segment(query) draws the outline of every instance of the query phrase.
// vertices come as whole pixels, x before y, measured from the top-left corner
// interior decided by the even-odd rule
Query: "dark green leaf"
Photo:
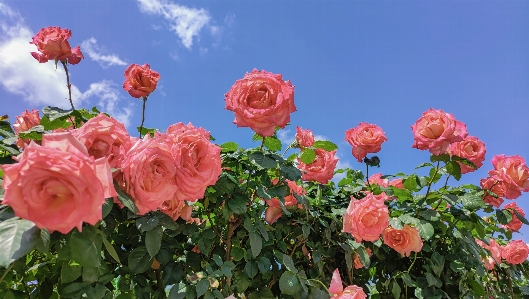
[[[153,215],[148,215],[141,217],[136,219],[136,225],[138,229],[142,232],[150,231],[151,230],[158,226],[159,222],[159,218]]]
[[[260,253],[262,249],[262,240],[261,236],[257,233],[253,232],[250,232],[249,235],[251,250],[252,254],[254,258],[258,256]]]
[[[36,245],[37,249],[43,253],[47,253],[49,252],[50,242],[50,234],[48,230],[46,229],[41,229],[40,232],[40,237],[37,242]]]
[[[203,279],[199,281],[198,282],[196,286],[197,298],[200,297],[206,293],[206,292],[209,288],[209,283],[208,279]]]
[[[522,215],[517,211],[515,209],[511,210],[514,211],[515,214],[518,219],[524,224],[529,225],[529,221]]]
[[[155,257],[158,252],[159,252],[163,235],[163,228],[159,226],[157,226],[152,229],[148,231],[147,232],[145,238],[145,243],[147,250],[151,257]]]
[[[366,250],[363,246],[359,246],[356,251],[358,255],[360,261],[364,267],[368,268],[370,264],[370,259],[368,254]]]
[[[247,208],[247,197],[244,195],[239,194],[235,194],[232,198],[228,199],[227,203],[230,210],[237,214],[241,214],[246,212]]]
[[[266,168],[275,168],[277,164],[276,160],[266,155],[261,152],[255,152],[251,154],[250,153],[249,159],[253,162],[261,167]]]
[[[259,271],[263,274],[264,274],[271,270],[271,263],[269,259],[265,257],[261,257],[258,261],[258,265]]]
[[[401,277],[405,284],[409,287],[414,287],[414,284],[409,274],[407,273],[403,273],[402,272]]]
[[[37,242],[40,236],[40,231],[33,222],[23,219],[11,219],[0,223],[0,266],[6,268],[14,261],[30,252]]]
[[[431,162],[435,162],[440,161],[447,163],[450,161],[450,155],[448,154],[444,154],[437,156],[435,155],[431,155],[430,160]]]
[[[503,210],[497,209],[496,212],[496,216],[500,224],[506,224],[510,223],[512,219],[512,215],[510,211],[508,210]]]
[[[283,264],[287,270],[288,270],[296,274],[298,273],[298,270],[296,268],[292,259],[289,255],[283,254]]]
[[[78,263],[83,266],[94,267],[98,267],[101,263],[101,254],[102,238],[95,228],[90,226],[84,226],[82,232],[77,232],[79,231],[75,230],[71,233],[69,245],[71,258]]]
[[[70,283],[74,281],[81,276],[82,272],[82,266],[78,265],[64,265],[63,267],[62,265],[60,276],[61,274],[61,282],[62,284],[66,284]]]
[[[145,246],[139,246],[131,251],[128,257],[128,264],[129,270],[131,274],[137,274],[142,273],[148,270],[152,264],[153,259],[150,255]]]
[[[391,291],[395,299],[399,299],[400,298],[401,288],[398,283],[394,280],[392,282]]]
[[[279,286],[282,293],[288,295],[295,295],[299,294],[300,288],[301,286],[297,277],[295,273],[289,271],[285,271],[281,276],[279,280]]]
[[[245,272],[248,276],[249,278],[253,278],[258,272],[258,266],[256,262],[254,261],[250,261],[246,263],[245,268]]]
[[[461,177],[461,169],[460,165],[456,162],[455,161],[451,161],[446,164],[446,169],[448,173],[452,175],[458,182]]]
[[[314,150],[309,148],[306,148],[302,150],[300,157],[301,161],[306,164],[310,164],[315,160],[316,156],[316,154]]]
[[[283,164],[281,164],[280,167],[280,172],[282,176],[289,180],[294,181],[298,181],[300,178],[301,180],[301,171],[294,166]]]
[[[424,220],[420,220],[419,225],[418,223],[417,228],[422,239],[426,241],[430,239],[433,235],[434,233],[434,229],[432,225],[428,222]]]
[[[72,283],[63,288],[60,293],[61,297],[66,298],[72,298],[77,297],[81,295],[86,292],[89,287],[90,289],[90,283],[88,282],[84,282],[80,283]]]
[[[134,203],[133,199],[124,191],[122,190],[115,180],[114,181],[114,187],[118,195],[118,198],[121,203],[131,211],[135,214],[139,213],[138,209]]]
[[[323,149],[327,151],[332,151],[338,149],[338,146],[332,142],[328,141],[320,140],[317,141],[316,140],[313,146],[315,148],[319,148]]]

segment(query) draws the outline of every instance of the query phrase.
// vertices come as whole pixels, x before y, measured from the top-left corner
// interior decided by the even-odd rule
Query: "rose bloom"
[[[529,246],[521,240],[515,240],[517,241],[512,241],[508,244],[502,247],[502,258],[508,263],[514,265],[523,263],[527,258],[529,254]]]
[[[354,147],[352,149],[352,155],[359,161],[357,162],[362,162],[362,158],[366,157],[367,153],[378,153],[381,149],[381,144],[387,140],[385,134],[380,127],[374,124],[364,123],[360,123],[359,126],[350,129],[346,131],[346,136],[345,140]]]
[[[143,139],[138,140],[126,154],[122,162],[121,171],[116,177],[122,190],[131,196],[139,210],[139,214],[142,215],[150,211],[155,211],[166,200],[174,197],[177,188],[175,176],[176,174],[176,168],[170,145],[163,138],[151,137],[149,134]]]
[[[282,215],[282,210],[280,202],[278,198],[274,198],[265,201],[268,206],[265,213],[265,220],[268,224],[272,224],[276,222]],[[293,206],[299,203],[293,194],[295,193],[298,195],[305,195],[306,193],[302,186],[297,185],[295,181],[285,180],[290,190],[290,195],[284,196],[284,203],[285,207]],[[272,181],[274,185],[277,184],[278,179],[275,179]],[[300,205],[297,206],[300,207]]]
[[[82,127],[72,130],[72,134],[80,141],[83,143],[88,150],[90,156],[96,158],[104,158],[108,159],[109,163],[112,168],[121,168],[121,163],[126,153],[133,145],[132,141],[124,125],[120,122],[113,118],[102,113],[87,121]]]
[[[412,227],[406,224],[401,230],[396,229],[392,227],[387,227],[382,233],[384,243],[393,249],[398,252],[403,256],[410,256],[412,251],[416,252],[420,252],[423,246],[423,243],[419,235],[419,231],[416,227]]]
[[[329,291],[332,295],[331,299],[365,299],[368,297],[363,290],[363,288],[353,285],[347,286],[344,290],[340,274],[337,268],[333,273],[332,279],[330,284]]]
[[[44,134],[42,138],[42,147],[32,141],[16,159],[19,163],[0,165],[4,172],[3,186],[5,193],[2,203],[11,206],[18,217],[32,221],[40,228],[47,228],[50,232],[57,231],[66,234],[76,226],[80,232],[84,221],[94,226],[102,217],[102,206],[106,198],[117,196],[112,184],[112,179],[110,167],[106,159],[96,159],[89,157],[87,149],[76,139],[69,132]]]
[[[355,252],[354,257],[354,265],[355,269],[359,269],[364,267],[364,266],[360,260],[359,257],[358,253]],[[369,257],[372,255],[372,250],[370,248],[366,248],[366,251]]]
[[[478,239],[475,239],[476,243],[491,253],[491,255],[486,257],[485,259],[482,258],[484,265],[487,270],[493,270],[495,263],[500,264],[501,262],[501,247],[494,239],[490,239],[490,245],[485,244],[484,242]]]
[[[210,133],[201,128],[196,128],[190,122],[187,126],[182,123],[177,123],[168,127],[166,136],[172,144],[171,151],[175,162],[176,170],[176,183],[178,187],[175,194],[176,198],[180,200],[195,201],[204,197],[204,193],[207,187],[215,184],[222,170],[220,155],[221,148],[210,141]]]
[[[447,151],[451,156],[456,156],[470,160],[473,164],[474,163],[478,169],[483,165],[483,161],[485,160],[485,156],[486,150],[484,142],[480,141],[477,137],[471,136],[467,136],[463,141],[452,143],[449,147]],[[458,161],[457,163],[460,165],[462,174],[475,171],[473,167],[469,166]]]
[[[225,95],[226,109],[234,112],[235,116],[234,122],[239,127],[249,127],[261,136],[273,136],[276,127],[284,128],[290,121],[290,114],[296,111],[294,103],[294,88],[289,81],[283,81],[281,74],[275,74],[265,71],[259,71],[255,69],[251,73],[247,73],[244,78],[236,81],[229,91]]]
[[[389,180],[387,179],[383,179],[382,177],[382,173],[378,173],[371,175],[367,181],[366,180],[366,184],[375,184],[384,187],[388,187],[389,183]]]
[[[330,152],[323,149],[318,148],[314,150],[316,154],[316,158],[312,163],[308,164],[303,163],[299,157],[298,160],[298,168],[302,173],[302,179],[305,181],[316,181],[322,184],[327,184],[329,180],[331,180],[334,175],[334,171],[338,161],[338,158],[335,158],[336,150]]]
[[[169,216],[175,221],[179,218],[184,220],[189,223],[194,222],[194,219],[190,216],[192,215],[193,207],[186,204],[186,202],[180,200],[174,199],[165,201],[160,205],[159,210]]]
[[[378,240],[382,232],[389,224],[389,211],[383,200],[376,198],[373,194],[369,193],[367,196],[360,200],[356,200],[353,196],[343,218],[343,231],[351,234],[359,244],[363,240],[372,242]]]
[[[502,182],[498,180],[491,177],[480,180],[480,184],[482,189],[491,191],[499,197],[494,197],[487,192],[483,195],[483,199],[485,203],[489,204],[497,208],[499,208],[504,201],[501,197],[505,196],[505,187]]]
[[[394,180],[389,181],[389,186],[394,186],[392,187],[403,189],[405,188],[403,184],[403,179],[401,178],[395,178],[397,179],[392,179]]]
[[[517,206],[515,202],[511,202],[503,207],[504,210],[508,210],[512,213],[512,218],[510,222],[504,226],[511,231],[518,231],[520,230],[522,226],[522,222],[521,221],[516,215],[514,211],[518,212],[519,215],[525,216],[524,212],[521,208]]]
[[[303,129],[297,126],[296,127],[296,133],[295,138],[299,145],[301,149],[313,146],[315,141],[314,136],[312,131],[308,129]]]
[[[526,164],[524,158],[516,155],[514,156],[507,156],[503,155],[497,155],[493,157],[492,162],[494,170],[489,171],[489,176],[493,177],[494,179],[502,181],[505,188],[505,198],[510,199],[515,199],[521,196],[521,192],[529,192],[529,168]]]
[[[66,61],[73,65],[79,63],[83,56],[79,46],[71,49],[68,39],[71,37],[71,31],[68,29],[62,29],[59,27],[51,27],[43,28],[31,39],[33,41],[29,43],[36,45],[40,53],[35,52],[31,52],[31,55],[41,63],[45,63],[49,60]]]
[[[455,119],[455,118],[452,114],[446,113],[442,110],[435,110],[431,108],[427,111],[423,112],[422,116],[418,119],[416,123],[411,127],[414,135],[414,143],[411,147],[423,150],[429,150],[432,154],[437,155],[444,154],[451,143],[462,141],[467,135],[468,135],[465,124]]]
[[[16,121],[13,125],[14,130],[17,134],[28,130],[40,124],[40,118],[38,110],[32,109],[31,112],[27,110],[20,115],[16,117]],[[30,140],[18,138],[16,144],[19,148],[23,148],[29,144]]]
[[[125,79],[123,86],[124,90],[128,92],[132,97],[137,98],[146,97],[156,89],[160,77],[160,73],[150,69],[150,64],[145,64],[141,66],[136,64],[130,64],[126,69],[124,73]]]

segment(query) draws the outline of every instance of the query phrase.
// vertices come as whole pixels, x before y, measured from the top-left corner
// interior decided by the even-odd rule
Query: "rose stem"
[[[67,84],[69,95],[69,100],[73,111],[75,108],[72,99],[71,90],[71,86],[70,82],[68,69],[67,66],[67,62],[62,60],[61,61],[61,62],[64,68],[66,74]]]
[[[143,97],[142,98],[143,102],[142,113],[142,119],[139,131],[140,135],[140,140],[142,137],[142,133],[144,121],[145,116],[145,112],[146,106],[147,96]]]

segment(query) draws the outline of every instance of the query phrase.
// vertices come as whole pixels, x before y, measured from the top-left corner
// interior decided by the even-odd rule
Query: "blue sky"
[[[127,64],[148,64],[162,75],[158,88],[148,99],[145,126],[164,129],[176,122],[191,122],[210,131],[219,143],[235,141],[246,147],[252,146],[250,129],[235,127],[232,112],[224,110],[224,95],[235,81],[254,68],[280,73],[295,85],[295,101],[298,111],[291,115],[291,125],[279,135],[284,140],[292,140],[296,125],[307,128],[339,145],[340,166],[364,170],[364,165],[357,162],[350,154],[350,146],[344,141],[345,131],[361,122],[375,123],[384,129],[388,138],[378,155],[383,163],[378,171],[388,174],[399,172],[412,173],[415,166],[429,159],[429,154],[412,148],[413,138],[410,127],[429,107],[452,113],[466,124],[470,135],[476,136],[485,142],[487,147],[486,161],[481,169],[463,177],[462,182],[478,184],[491,168],[490,160],[495,154],[519,155],[529,159],[529,1],[177,1],[162,0],[118,1],[48,1],[0,0],[0,114],[7,114],[13,119],[24,110],[50,105],[68,108],[64,71],[54,68],[53,63],[40,64],[28,54],[37,48],[29,43],[31,37],[43,27],[58,26],[72,30],[71,46],[80,45],[86,59],[70,68],[76,107],[99,107],[126,123],[130,133],[141,121],[141,101],[130,97],[122,88],[123,74]],[[529,214],[529,195],[525,194],[515,201]],[[522,231],[524,240],[529,243],[529,228],[525,226]]]

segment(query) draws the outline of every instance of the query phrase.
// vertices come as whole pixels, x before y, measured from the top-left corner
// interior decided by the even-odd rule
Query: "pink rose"
[[[207,187],[215,184],[222,170],[220,155],[221,148],[210,141],[210,133],[201,128],[196,128],[190,122],[187,126],[182,123],[178,123],[170,126],[167,130],[167,136],[172,144],[171,151],[174,158],[176,169],[176,183],[178,187],[175,194],[177,200],[195,201],[204,197],[204,193]]]
[[[393,249],[398,252],[403,256],[410,256],[411,252],[420,252],[422,248],[423,243],[419,235],[418,229],[410,226],[406,224],[401,230],[396,229],[392,227],[387,227],[382,233],[384,243]]]
[[[389,182],[389,186],[394,186],[392,187],[403,189],[405,188],[403,184],[403,180],[402,178],[396,178],[398,179],[394,179],[390,181]]]
[[[297,126],[296,127],[296,133],[295,138],[299,145],[301,149],[313,146],[315,141],[314,136],[312,131],[308,129],[303,129]]]
[[[145,64],[141,66],[136,64],[130,64],[126,69],[124,73],[125,79],[123,86],[124,90],[128,92],[131,96],[135,98],[148,97],[156,88],[160,77],[160,73],[150,69],[150,64]]]
[[[330,284],[329,291],[333,296],[330,298],[335,299],[365,299],[368,297],[365,293],[362,288],[354,285],[347,286],[344,290],[340,274],[337,268],[333,273],[332,279]]]
[[[521,196],[521,192],[529,192],[529,168],[526,164],[524,158],[519,156],[507,156],[503,155],[497,155],[493,157],[492,162],[494,170],[489,171],[489,176],[493,177],[494,179],[502,181],[505,188],[505,198],[510,199],[515,199]]]
[[[80,232],[84,221],[94,226],[102,217],[102,206],[106,198],[117,196],[112,184],[112,179],[110,167],[106,159],[96,159],[89,157],[86,149],[71,133],[59,133],[43,134],[41,147],[32,141],[16,159],[19,163],[0,165],[4,172],[4,178],[3,187],[5,191],[3,203],[11,206],[18,217],[30,220],[35,223],[37,227],[59,232],[66,234],[76,226]]]
[[[316,157],[312,163],[308,164],[303,163],[299,157],[298,160],[298,168],[302,173],[302,180],[307,181],[316,181],[322,184],[327,184],[329,180],[331,180],[334,175],[334,171],[338,161],[338,158],[335,158],[336,150],[330,152],[322,149],[315,149]]]
[[[521,208],[517,206],[515,202],[511,202],[503,207],[504,210],[509,210],[512,215],[512,219],[509,223],[504,226],[511,231],[519,231],[522,226],[522,222],[521,221],[516,215],[515,211],[522,216],[526,216],[524,212]]]
[[[68,29],[62,29],[59,27],[51,27],[43,28],[32,38],[31,44],[35,44],[41,53],[31,52],[31,55],[41,63],[47,62],[49,60],[66,61],[73,65],[79,63],[82,58],[84,58],[80,50],[79,45],[72,50],[68,41],[71,36],[71,31]]]
[[[354,264],[354,268],[357,269],[363,268],[364,266],[360,260],[359,257],[358,253],[355,252],[354,257],[354,261],[353,259]],[[369,257],[372,255],[372,250],[370,248],[366,248],[366,251]]]
[[[463,141],[452,143],[449,147],[447,151],[450,155],[455,156],[462,158],[468,159],[475,164],[477,168],[480,168],[483,164],[484,159],[485,161],[485,155],[486,151],[485,144],[477,138],[472,136],[467,136]],[[469,166],[458,161],[457,163],[460,165],[462,174],[475,171],[473,167]]]
[[[490,245],[485,244],[485,243],[480,240],[476,239],[476,243],[491,253],[491,255],[486,257],[485,259],[482,259],[485,267],[489,271],[493,269],[495,264],[500,264],[501,262],[501,247],[494,239],[490,239]]]
[[[369,193],[367,196],[360,200],[356,200],[353,196],[343,218],[343,231],[351,234],[359,244],[363,240],[372,242],[379,239],[382,232],[389,224],[389,211],[383,200],[377,199],[373,194]]]
[[[507,263],[514,265],[523,263],[527,258],[529,254],[529,246],[521,240],[515,240],[517,241],[512,241],[508,244],[502,247],[502,258],[507,261]]]
[[[283,81],[281,74],[275,74],[265,71],[259,71],[255,69],[251,73],[247,73],[243,79],[237,80],[225,96],[226,105],[226,109],[234,112],[235,116],[234,122],[239,127],[249,127],[261,136],[273,136],[276,127],[284,128],[290,121],[290,114],[296,111],[294,103],[294,88],[289,81]]]
[[[389,185],[389,180],[387,179],[383,179],[382,177],[382,173],[377,173],[372,175],[371,175],[367,181],[366,180],[366,184],[374,184],[378,185],[382,187],[388,187]]]
[[[423,150],[429,149],[432,154],[437,155],[444,154],[451,143],[462,141],[468,134],[466,129],[466,125],[455,119],[452,114],[446,113],[442,110],[435,110],[431,108],[427,111],[422,113],[422,117],[418,119],[416,123],[411,127],[414,135],[414,143],[411,147]]]
[[[83,126],[72,131],[72,134],[88,149],[89,155],[95,158],[106,158],[112,168],[120,168],[124,157],[126,153],[133,145],[132,141],[124,125],[120,122],[102,113],[87,121]]]
[[[346,136],[345,140],[347,141],[353,146],[352,151],[352,155],[359,161],[357,162],[362,162],[362,158],[366,157],[367,153],[378,153],[381,149],[381,144],[387,140],[385,134],[380,127],[374,124],[364,123],[360,123],[357,127],[350,129],[346,131]]]
[[[280,202],[278,198],[274,198],[265,201],[268,206],[265,213],[265,220],[268,224],[272,224],[276,222],[282,215],[282,210]],[[290,190],[290,195],[284,196],[284,203],[285,207],[292,206],[298,204],[297,200],[293,194],[301,195],[305,195],[306,193],[302,186],[297,185],[295,181],[285,180]],[[272,181],[275,186],[278,180],[276,179]]]
[[[28,130],[40,124],[40,118],[38,110],[32,109],[31,112],[27,110],[20,115],[16,117],[16,121],[13,125],[14,130],[17,134]],[[23,148],[29,144],[30,140],[18,138],[16,144],[19,148]]]
[[[491,177],[480,180],[480,184],[483,190],[489,190],[496,194],[499,197],[494,197],[487,192],[483,195],[483,199],[485,203],[489,204],[497,208],[499,208],[504,201],[501,197],[505,196],[505,187],[502,182],[498,180]]]
[[[193,207],[186,204],[186,201],[174,200],[169,200],[165,201],[160,205],[159,210],[169,216],[175,221],[179,218],[184,220],[189,223],[195,222],[191,215],[192,215]]]
[[[177,189],[176,178],[176,168],[170,145],[162,138],[157,137],[153,138],[148,135],[143,139],[138,140],[126,154],[123,160],[120,173],[116,178],[119,182],[121,188],[132,197],[139,210],[140,215],[156,210],[165,200],[173,198]]]

